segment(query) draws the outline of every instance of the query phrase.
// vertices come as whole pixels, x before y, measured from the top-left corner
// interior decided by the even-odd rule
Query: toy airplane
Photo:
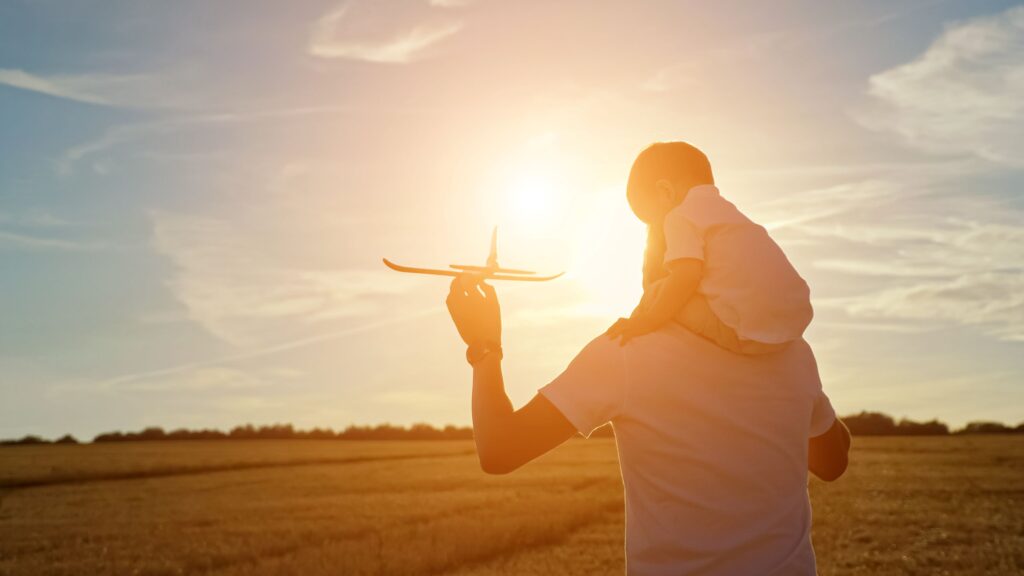
[[[451,270],[408,267],[395,264],[387,259],[383,259],[384,264],[390,268],[400,272],[454,277],[466,273],[477,273],[486,279],[540,282],[552,280],[564,274],[565,272],[549,276],[535,276],[536,272],[515,269],[501,268],[497,262],[497,226],[492,230],[490,252],[485,266],[481,266],[454,264],[450,265]]]

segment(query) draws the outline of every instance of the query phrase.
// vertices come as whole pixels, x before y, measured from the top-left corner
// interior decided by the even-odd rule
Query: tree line
[[[93,438],[92,443],[147,441],[237,440],[301,439],[322,440],[465,440],[473,437],[471,428],[449,425],[439,428],[428,424],[418,423],[407,427],[384,424],[373,426],[349,426],[343,430],[336,431],[330,428],[296,429],[290,424],[279,424],[256,426],[249,424],[234,427],[227,432],[215,429],[176,429],[169,432],[160,427],[148,427],[138,432],[126,432],[116,431],[99,434]],[[52,442],[38,436],[30,435],[17,440],[3,440],[0,444],[46,444]],[[51,443],[76,444],[80,442],[71,435],[65,435]]]
[[[472,428],[449,425],[439,428],[423,422],[406,427],[384,424],[373,426],[350,426],[338,432],[330,428],[296,429],[290,424],[279,424],[256,426],[249,424],[234,427],[227,432],[215,429],[176,429],[169,432],[160,427],[149,427],[137,432],[114,431],[100,434],[93,438],[92,443],[148,441],[305,439],[312,440],[467,440],[473,437]],[[897,420],[884,413],[863,411],[857,414],[842,417],[852,434],[858,436],[934,436],[972,434],[1024,434],[1024,422],[1014,427],[994,421],[973,421],[959,429],[951,431],[948,425],[938,420],[919,422],[904,418]],[[18,439],[0,440],[1,445],[76,444],[80,443],[74,436],[67,434],[52,441],[36,435],[29,435]],[[603,426],[593,433],[593,437],[611,437],[611,426]]]
[[[922,436],[973,434],[1024,434],[1024,422],[1014,427],[998,422],[990,421],[971,421],[962,428],[951,431],[948,425],[935,419],[924,422],[919,422],[904,418],[897,421],[892,417],[884,413],[863,411],[857,414],[842,417],[843,421],[850,430],[851,434],[865,436],[877,435]]]

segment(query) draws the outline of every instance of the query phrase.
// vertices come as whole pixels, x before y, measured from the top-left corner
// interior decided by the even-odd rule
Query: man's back
[[[625,489],[627,510],[627,563],[629,574],[815,574],[814,556],[810,543],[810,510],[806,491],[808,438],[825,432],[835,419],[831,406],[822,392],[812,352],[802,339],[775,355],[746,356],[729,353],[675,325],[639,338],[624,347],[602,336],[591,342],[563,374],[541,391],[577,428],[585,433],[610,420],[615,429]]]

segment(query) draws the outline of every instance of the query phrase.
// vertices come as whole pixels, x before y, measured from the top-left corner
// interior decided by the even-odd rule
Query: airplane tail
[[[497,226],[495,226],[492,231],[489,255],[486,264],[488,268],[498,268],[497,257]]]

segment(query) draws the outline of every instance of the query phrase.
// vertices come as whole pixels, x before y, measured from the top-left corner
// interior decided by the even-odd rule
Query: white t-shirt
[[[836,419],[832,406],[822,389],[813,352],[802,338],[779,352],[761,355],[739,355],[727,351],[671,322],[660,330],[635,338],[626,347],[601,335],[585,347],[562,374],[539,391],[586,437],[597,427],[611,421],[615,434],[625,492],[627,573],[631,575],[815,575],[815,559],[810,539],[811,513],[807,490],[808,439],[825,433]]]
[[[694,258],[704,261],[703,275],[697,290],[706,297],[710,307],[722,322],[735,330],[740,338],[770,344],[790,342],[802,337],[813,316],[808,287],[777,244],[772,240],[764,228],[743,215],[733,204],[721,197],[714,185],[702,185],[690,189],[683,201],[666,215],[664,222],[666,242],[665,263],[680,258]]]

